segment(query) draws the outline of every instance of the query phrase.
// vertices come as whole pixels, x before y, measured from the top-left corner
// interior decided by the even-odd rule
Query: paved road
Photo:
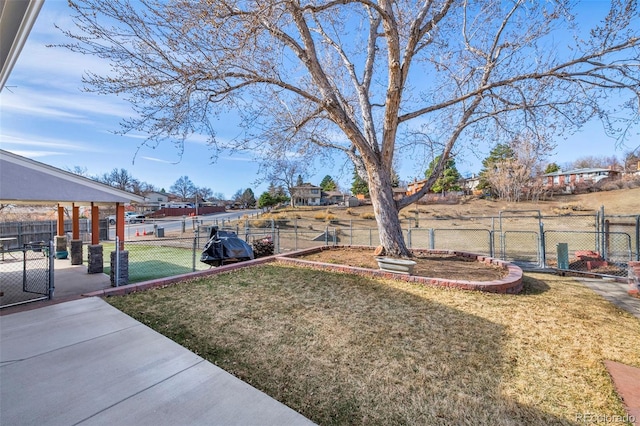
[[[184,221],[185,230],[188,232],[193,229],[193,218],[189,217],[170,217],[172,218],[154,219],[148,219],[145,223],[125,224],[125,239],[135,236],[136,232],[141,233],[144,231],[150,232],[154,230],[154,225],[164,228],[165,233],[182,230]],[[262,210],[256,209],[250,210],[242,210],[198,216],[198,222],[205,225],[219,224],[225,221],[233,221],[245,216],[254,217]],[[115,226],[109,226],[109,240],[115,240]]]

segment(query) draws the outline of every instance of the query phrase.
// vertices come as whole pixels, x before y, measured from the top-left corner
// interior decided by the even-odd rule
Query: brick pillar
[[[68,257],[67,244],[67,240],[65,235],[58,235],[56,236],[55,237],[55,257],[59,259],[65,259]]]
[[[123,250],[119,252],[119,273],[118,286],[120,286],[128,284],[128,276],[129,278],[128,269],[129,264],[128,259],[128,251]],[[110,255],[110,274],[111,282],[112,286],[116,286],[116,252],[112,251]]]
[[[83,257],[83,244],[82,240],[76,239],[72,239],[70,243],[71,243],[71,248],[70,252],[71,256],[71,265],[81,265]]]
[[[103,255],[103,246],[98,244],[96,245],[88,245],[88,274],[103,273],[104,271],[103,262],[104,264]]]

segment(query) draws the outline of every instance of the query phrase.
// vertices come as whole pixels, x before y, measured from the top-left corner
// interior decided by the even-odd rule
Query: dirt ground
[[[418,254],[411,259],[417,262],[414,271],[414,275],[433,278],[452,278],[460,280],[481,281],[489,281],[502,278],[506,275],[505,270],[494,266],[490,266],[464,258],[452,255]],[[378,269],[377,263],[372,249],[348,248],[338,248],[324,251],[304,256],[303,259],[328,263]]]
[[[499,211],[522,210],[539,210],[544,215],[561,215],[594,213],[604,206],[606,214],[615,215],[640,215],[640,188],[634,188],[575,195],[556,195],[549,199],[536,202],[527,201],[521,202],[509,202],[498,200],[471,198],[462,199],[456,204],[422,204],[418,206],[418,211],[435,215],[444,214],[451,216],[498,216]],[[413,205],[402,211],[414,210],[417,206]]]

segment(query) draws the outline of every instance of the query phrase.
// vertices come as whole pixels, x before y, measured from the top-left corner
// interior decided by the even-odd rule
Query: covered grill
[[[205,245],[202,253],[200,261],[213,266],[220,266],[227,262],[247,261],[254,258],[253,250],[251,246],[239,238],[234,232],[218,230],[218,226],[214,226],[211,230],[209,239]]]

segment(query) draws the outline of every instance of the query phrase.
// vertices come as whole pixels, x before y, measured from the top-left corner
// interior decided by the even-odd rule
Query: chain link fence
[[[620,216],[605,216],[603,210],[594,215],[543,216],[536,210],[520,212],[502,212],[496,217],[424,217],[419,215],[405,216],[402,221],[406,244],[411,248],[452,249],[487,255],[514,262],[530,268],[559,268],[604,275],[627,276],[627,262],[640,259],[640,215]],[[213,226],[217,226],[222,230],[234,232],[249,244],[268,238],[273,242],[275,254],[326,245],[348,245],[377,246],[379,242],[378,231],[374,219],[320,220],[293,218],[272,219],[259,217],[255,219],[244,218],[234,221],[219,221],[214,218],[206,223],[201,219],[183,227],[180,237],[159,235],[154,232],[152,236],[128,237],[125,244],[128,255],[128,282],[133,283],[211,268],[199,260]],[[104,245],[104,271],[110,275],[112,264],[109,253],[115,250],[115,243],[106,241]],[[566,245],[567,261],[558,261],[559,247]],[[24,239],[32,240],[33,234],[22,233]],[[3,272],[2,281],[8,280]]]
[[[3,249],[1,254],[0,267],[0,307],[6,307],[33,301],[48,299],[53,295],[53,285],[52,268],[53,256],[50,243],[39,244],[29,244],[22,248]]]

